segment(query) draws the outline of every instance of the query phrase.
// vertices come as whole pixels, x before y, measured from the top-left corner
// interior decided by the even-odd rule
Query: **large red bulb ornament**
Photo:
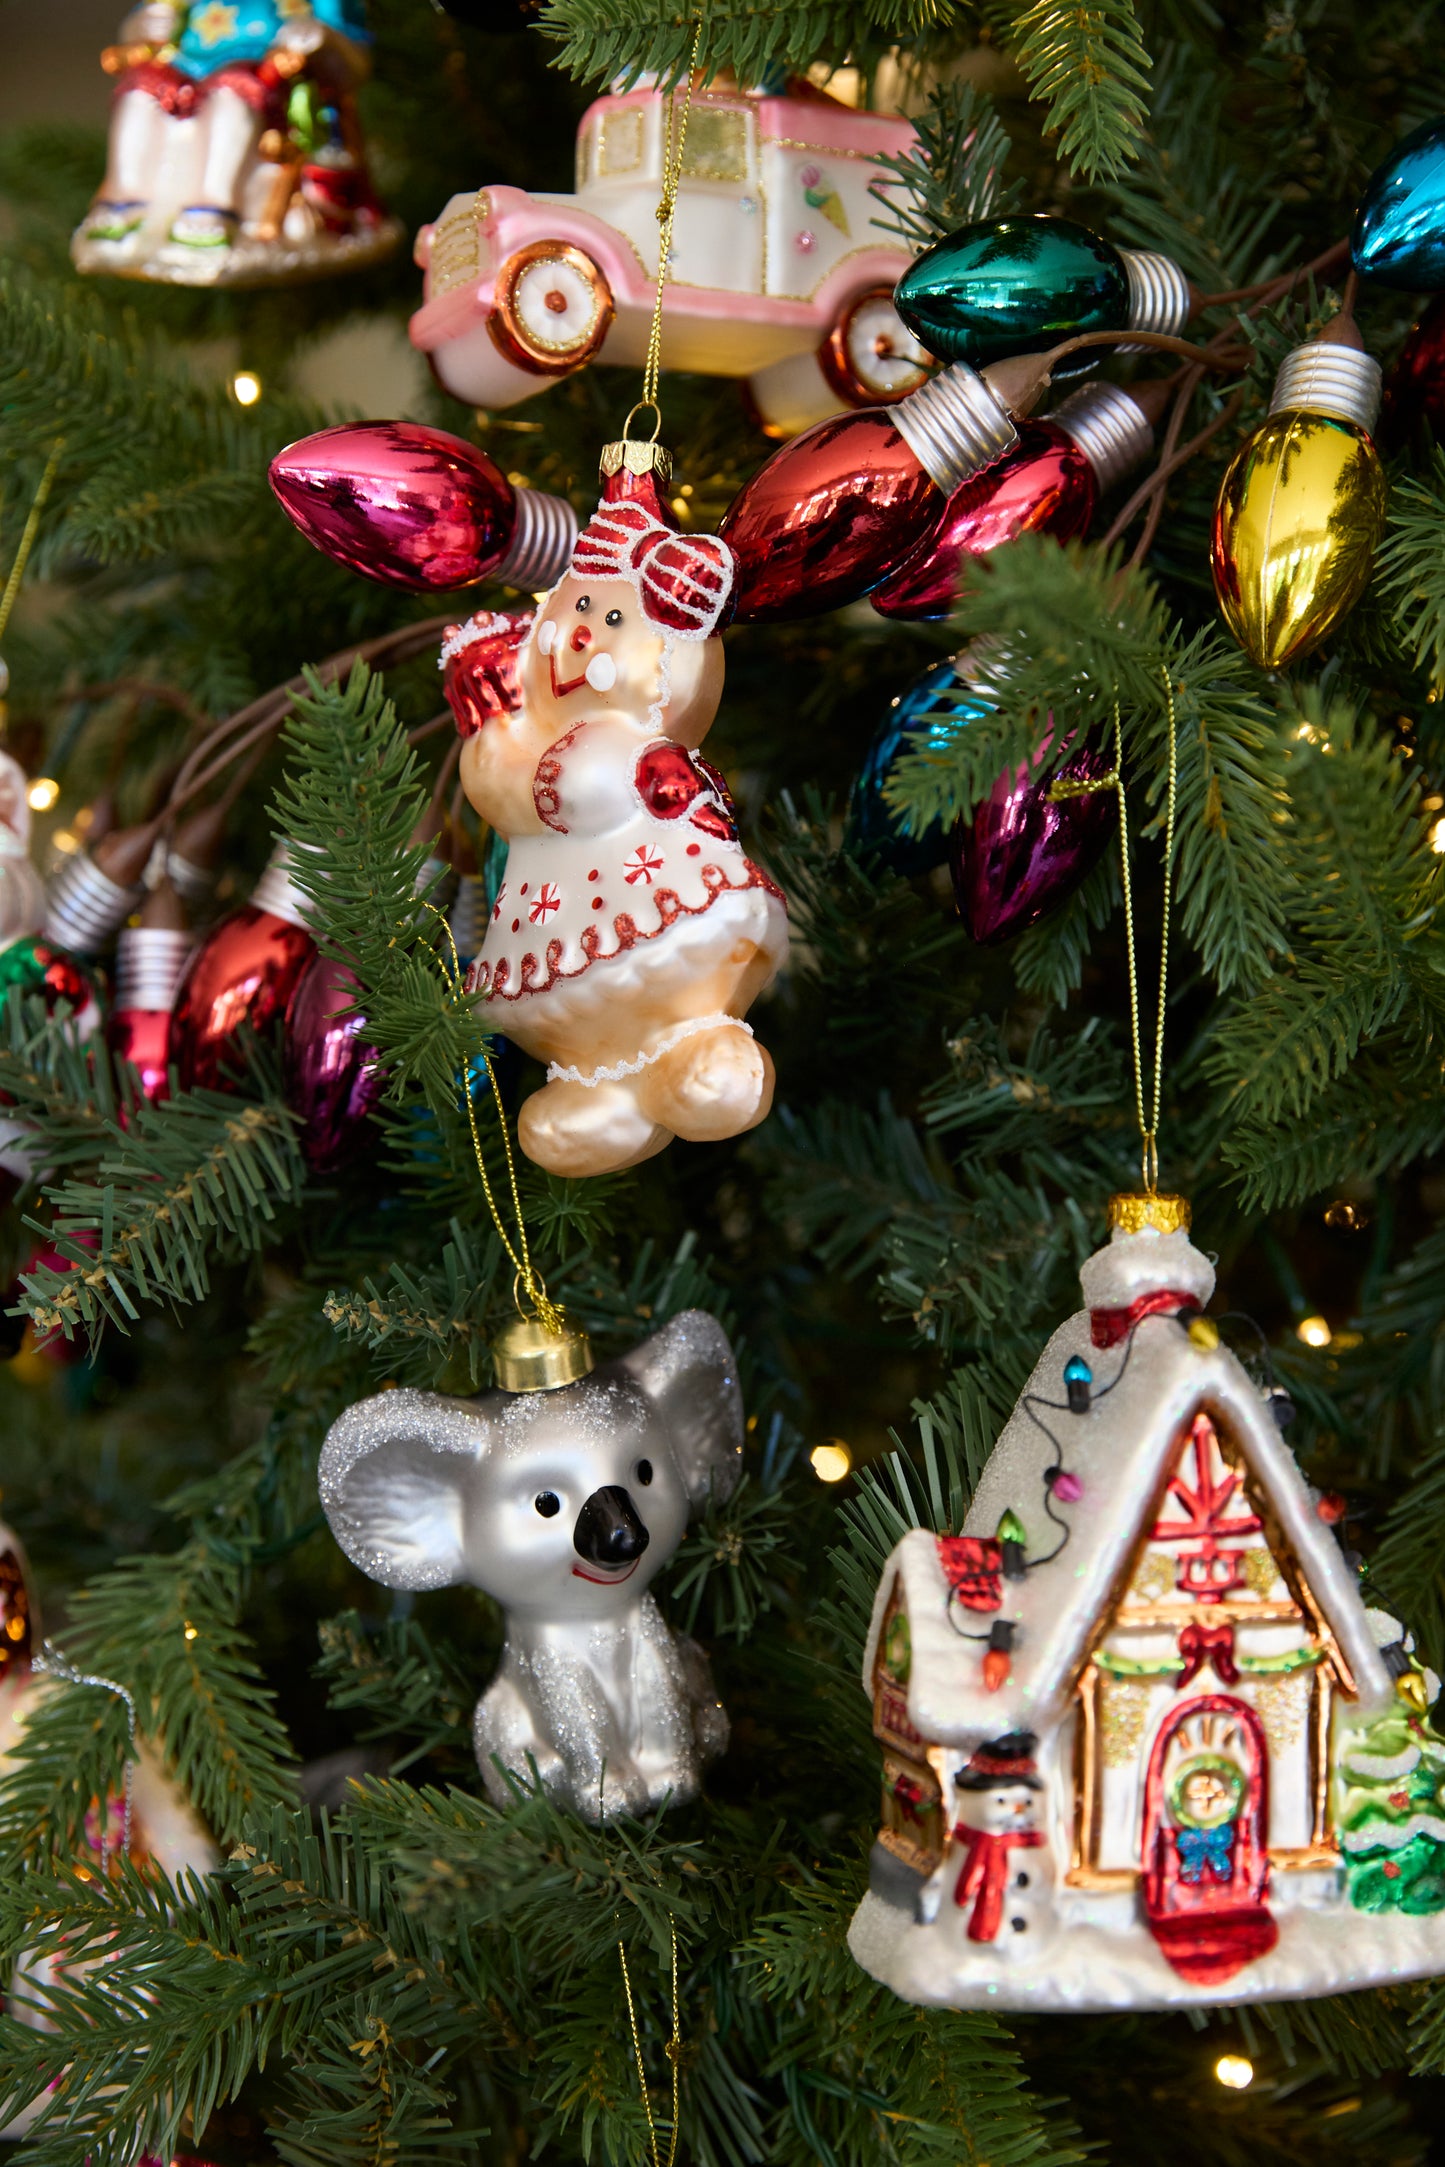
[[[577,531],[577,518],[565,500],[514,485],[485,453],[452,434],[409,422],[387,421],[335,426],[289,445],[270,464],[271,487],[294,524],[319,550],[361,575],[416,592],[445,592],[487,579],[531,589],[550,587],[566,568]]]
[[[891,408],[862,410],[828,418],[787,443],[746,483],[727,511],[718,530],[738,558],[737,621],[773,621],[813,616],[859,599],[933,535],[953,493],[1014,448],[1019,437],[1008,409],[983,376],[960,362],[943,371]]]
[[[355,1008],[360,984],[345,964],[318,953],[305,968],[293,992],[286,1014],[284,1068],[287,1102],[302,1119],[301,1146],[310,1166],[319,1173],[335,1172],[356,1158],[367,1137],[369,1118],[386,1083],[378,1054],[365,1038],[365,1019]]]
[[[1380,434],[1386,448],[1392,451],[1407,443],[1421,422],[1439,439],[1445,440],[1445,293],[1434,298],[1411,330],[1385,380]]]
[[[219,922],[198,949],[183,984],[173,1019],[170,1046],[183,1089],[236,1090],[242,1030],[261,1033],[283,1018],[297,983],[316,950],[307,922],[308,900],[289,878],[290,853],[285,843],[278,845],[248,904]]]
[[[133,1067],[143,1096],[154,1104],[168,1097],[171,1026],[177,991],[184,976],[193,944],[192,934],[180,927],[144,923],[122,929],[117,945],[114,1004],[106,1023],[106,1041],[113,1054]]]
[[[872,608],[891,619],[944,617],[955,603],[968,560],[983,556],[1025,532],[1047,533],[1063,543],[1086,532],[1101,494],[1149,455],[1154,435],[1148,418],[1126,390],[1098,383],[1082,388],[1050,415],[1023,423],[1016,448],[994,465],[964,482],[949,500],[943,519],[921,546],[871,593]]]

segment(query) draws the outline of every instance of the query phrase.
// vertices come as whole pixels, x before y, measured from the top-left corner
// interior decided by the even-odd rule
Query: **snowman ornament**
[[[775,1083],[772,1064],[744,1017],[787,957],[787,916],[781,891],[742,851],[725,783],[697,752],[717,712],[724,674],[720,629],[730,611],[736,569],[731,550],[715,535],[678,533],[658,488],[667,468],[658,447],[625,442],[603,452],[603,500],[577,540],[566,575],[540,602],[519,658],[517,704],[500,707],[464,740],[459,773],[470,804],[509,844],[505,878],[467,984],[497,1028],[548,1065],[546,1085],[523,1105],[517,1127],[523,1151],[551,1173],[596,1175],[640,1163],[676,1137],[705,1142],[741,1134],[767,1117]]]
[[[1033,1960],[1051,1937],[1054,1923],[1054,1877],[1047,1835],[1038,1827],[1038,1795],[1043,1787],[1035,1762],[1036,1740],[1031,1732],[1013,1732],[980,1746],[953,1777],[954,1805],[952,1826],[941,1863],[918,1894],[919,1923],[953,1922],[946,1928],[974,1944],[992,1944],[1002,1961]]]

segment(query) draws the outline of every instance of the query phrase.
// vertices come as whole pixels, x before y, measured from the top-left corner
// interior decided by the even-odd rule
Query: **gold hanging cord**
[[[671,2132],[665,2167],[674,2167],[677,2153],[681,2043],[679,2019],[677,1936],[675,1926],[670,1924],[671,1942],[671,1993],[672,2031],[665,2048],[672,2070]],[[664,2167],[651,2104],[625,1946],[619,1937],[617,1945],[623,1978],[632,2039],[642,2099],[647,2120],[652,2167]]]
[[[38,532],[41,516],[55,478],[64,445],[63,437],[54,444],[36,489],[3,593],[0,597],[0,640],[4,637]]]
[[[701,19],[696,25],[680,119],[675,132],[676,90],[667,97],[662,166],[662,191],[656,214],[660,232],[654,307],[645,359],[643,395],[630,411],[623,425],[623,439],[628,437],[634,416],[649,407],[655,417],[651,441],[658,441],[662,418],[658,399],[664,290],[671,255],[675,215],[702,34]]]
[[[1056,777],[1047,794],[1054,803],[1111,789],[1115,790],[1119,807],[1121,873],[1125,919],[1136,1110],[1141,1139],[1141,1168],[1146,1195],[1158,1194],[1158,1132],[1161,1108],[1177,787],[1177,735],[1173,685],[1166,672],[1164,682],[1168,729],[1168,773],[1159,990],[1150,1110],[1146,1119],[1140,1023],[1140,1003],[1131,878],[1127,799],[1123,772],[1121,716],[1117,697],[1113,709],[1116,762],[1111,774],[1091,780]]]
[[[492,1058],[484,1049],[482,1055],[496,1108],[506,1165],[511,1203],[516,1225],[515,1245],[501,1216],[481,1146],[469,1077],[465,1078],[462,1087],[473,1148],[487,1207],[500,1241],[514,1269],[514,1298],[520,1314],[527,1315],[522,1296],[531,1304],[531,1312],[549,1333],[560,1334],[565,1329],[562,1311],[548,1294],[543,1280],[531,1258],[527,1232],[519,1194],[516,1166],[507,1119]],[[464,976],[451,928],[442,912],[429,902],[424,906],[439,919],[451,954],[451,967],[441,958],[441,969],[454,996],[465,997]]]

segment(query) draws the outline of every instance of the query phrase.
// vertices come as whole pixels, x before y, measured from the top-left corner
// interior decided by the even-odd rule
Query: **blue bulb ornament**
[[[1359,276],[1391,288],[1429,292],[1445,289],[1445,118],[1435,118],[1405,138],[1372,174],[1358,207],[1351,243],[1352,263]]]
[[[929,667],[891,704],[876,729],[850,795],[845,846],[856,855],[868,855],[894,873],[912,878],[946,864],[949,853],[949,827],[936,819],[915,835],[909,832],[902,817],[887,804],[883,794],[901,757],[908,752],[945,752],[968,723],[989,712],[989,703],[965,692],[956,667],[960,658],[950,657]]]

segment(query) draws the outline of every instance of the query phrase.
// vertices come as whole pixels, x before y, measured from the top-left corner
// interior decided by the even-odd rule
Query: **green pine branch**
[[[561,45],[557,63],[580,81],[632,85],[645,74],[655,74],[664,85],[678,84],[686,74],[700,25],[699,58],[707,77],[729,69],[740,82],[754,82],[776,69],[805,71],[818,62],[840,66],[859,53],[879,52],[891,43],[911,41],[947,22],[941,0],[875,0],[866,8],[856,0],[811,0],[801,8],[757,4],[757,0],[704,0],[684,14],[655,0],[626,5],[623,0],[548,0],[539,13],[538,28]]]
[[[989,97],[971,83],[947,79],[934,86],[927,108],[916,119],[917,147],[909,152],[879,159],[893,178],[873,184],[872,191],[887,214],[874,219],[873,224],[897,236],[916,252],[925,249],[963,226],[1011,210],[1020,196],[1020,183],[1004,181],[1003,170],[1011,145]]]
[[[1014,20],[1012,34],[1015,56],[1033,95],[1047,103],[1045,127],[1059,137],[1059,154],[1086,182],[1113,178],[1136,157],[1146,117],[1151,63],[1131,0],[1040,0]]]
[[[21,1276],[22,1305],[40,1333],[96,1336],[106,1322],[125,1333],[146,1302],[196,1303],[210,1290],[210,1254],[255,1252],[273,1235],[281,1208],[298,1201],[305,1177],[293,1117],[277,1096],[251,1105],[218,1092],[198,1091],[131,1107],[125,1126],[106,1124],[112,1148],[100,1158],[93,1178],[65,1181],[49,1192],[54,1224],[29,1221],[65,1262],[39,1265]]]

